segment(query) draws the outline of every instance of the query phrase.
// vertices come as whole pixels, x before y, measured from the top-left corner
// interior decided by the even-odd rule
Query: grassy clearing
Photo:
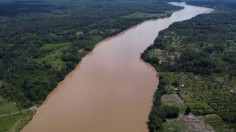
[[[163,103],[171,105],[180,104],[184,104],[184,103],[180,97],[176,94],[165,94],[167,95],[163,95],[161,100],[162,100]]]
[[[82,36],[83,34],[83,32],[81,31],[77,31],[76,34],[76,36]]]
[[[17,107],[15,102],[10,102],[0,96],[0,115],[6,114],[18,111],[19,109]]]
[[[44,57],[36,60],[37,62],[41,64],[44,63],[49,62],[52,66],[53,69],[58,69],[58,70],[62,69],[62,68],[64,65],[64,63],[61,58],[62,54],[61,52],[56,52],[54,53],[50,53],[48,54]]]
[[[70,43],[66,42],[68,43],[57,43],[47,44],[43,45],[40,49],[46,51],[50,51],[62,48],[68,47],[72,44]]]
[[[0,132],[17,132],[21,130],[31,119],[33,115],[33,112],[31,111],[26,111],[28,112],[24,112],[20,113],[7,116],[1,117],[0,118]]]
[[[182,99],[176,94],[165,94],[167,95],[163,95],[161,99],[161,100],[163,103],[164,104],[173,106],[177,106],[179,108],[180,112],[180,113],[184,113],[184,112],[186,108],[186,106]]]
[[[42,50],[46,52],[48,53],[44,56],[46,57],[41,58],[36,60],[37,63],[42,64],[47,62],[51,64],[53,69],[58,69],[58,70],[62,69],[65,65],[61,58],[63,57],[61,57],[62,55],[62,51],[69,49],[71,47],[71,43],[67,42],[68,43],[58,43],[50,44],[46,44],[41,47],[41,51]]]
[[[163,75],[166,80],[167,84],[166,89],[169,91],[174,88],[171,87],[178,88],[178,93],[183,99],[183,100],[188,107],[190,107],[192,112],[197,115],[203,115],[215,113],[215,111],[212,107],[212,106],[207,103],[209,102],[216,101],[214,100],[210,100],[210,97],[214,96],[213,93],[215,93],[215,90],[219,90],[224,91],[219,88],[209,88],[207,85],[211,83],[213,83],[203,77],[187,73],[179,73],[165,72]],[[181,85],[184,85],[184,87],[181,87]],[[194,82],[199,82],[197,83]]]
[[[122,16],[121,18],[133,19],[136,18],[134,19],[139,19],[142,18],[140,19],[146,18],[144,19],[148,18],[146,19],[152,18],[156,18],[165,17],[165,16],[170,14],[173,12],[171,11],[163,13],[151,13],[137,12],[131,14],[125,15],[127,16]]]
[[[223,121],[221,117],[220,116],[215,114],[210,114],[212,115],[208,115],[204,116],[205,121],[210,125],[213,127],[216,132],[225,132],[234,131],[232,130],[231,130],[229,125]]]
[[[173,119],[171,120],[167,120],[167,121],[164,125],[163,132],[190,132],[190,130],[185,126],[186,125],[182,123],[184,122],[182,122],[178,119]]]
[[[119,29],[108,29],[104,30],[104,31],[111,34],[116,33],[120,31]]]

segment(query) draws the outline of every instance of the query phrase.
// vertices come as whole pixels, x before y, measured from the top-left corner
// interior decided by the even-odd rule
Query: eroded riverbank
[[[140,55],[154,40],[159,32],[167,27],[174,22],[189,19],[199,14],[208,13],[210,9],[186,5],[183,3],[175,3],[175,5],[184,6],[184,9],[174,13],[169,17],[157,20],[147,21],[106,40],[100,42],[92,52],[88,54],[72,72],[66,76],[65,80],[60,83],[55,90],[51,93],[43,104],[38,110],[33,119],[22,131],[25,132],[57,131],[58,132],[71,131],[92,132],[90,131],[107,132],[142,132],[147,131],[146,121],[152,104],[152,98],[158,82],[155,69],[141,60]]]

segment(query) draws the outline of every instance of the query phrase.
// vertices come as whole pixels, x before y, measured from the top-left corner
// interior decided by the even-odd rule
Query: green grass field
[[[50,51],[58,49],[67,47],[71,45],[71,43],[67,43],[69,42],[65,43],[58,43],[46,44],[44,45],[39,49],[43,50]]]
[[[52,65],[52,68],[60,70],[64,65],[65,67],[64,63],[61,58],[62,54],[62,51],[67,49],[70,48],[71,44],[72,43],[66,42],[68,43],[57,43],[47,44],[43,45],[40,49],[48,53],[42,58],[36,60],[36,62],[40,64],[48,62]]]
[[[10,102],[0,96],[0,115],[7,114],[18,111],[19,109],[17,107],[15,102]]]
[[[2,117],[0,117],[0,132],[17,132],[21,130],[27,123],[30,119],[31,120],[33,113],[32,111],[26,111],[28,112],[24,112],[11,115]]]
[[[151,13],[137,12],[131,14],[125,15],[127,16],[122,16],[122,18],[129,18],[127,19],[136,18],[148,18],[146,19],[152,18],[156,18],[165,17],[167,15],[171,15],[169,14],[173,13],[173,11],[167,11],[169,12],[161,13]]]
[[[232,130],[231,130],[229,125],[223,121],[221,117],[220,116],[215,114],[210,114],[212,115],[208,115],[204,116],[205,121],[214,128],[216,132],[225,132],[234,131]]]
[[[173,119],[171,120],[167,120],[167,121],[164,125],[163,132],[190,132],[190,130],[188,130],[188,128],[182,123],[184,122],[182,122],[178,119]]]
[[[184,113],[184,112],[186,108],[186,106],[182,99],[176,94],[166,94],[162,96],[161,100],[163,103],[164,104],[173,106],[177,106],[179,108],[180,112],[180,113]]]

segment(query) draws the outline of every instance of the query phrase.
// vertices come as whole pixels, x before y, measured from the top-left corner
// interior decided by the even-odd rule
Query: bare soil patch
[[[184,115],[179,119],[193,132],[214,132],[216,131],[201,118],[192,114],[189,115]]]

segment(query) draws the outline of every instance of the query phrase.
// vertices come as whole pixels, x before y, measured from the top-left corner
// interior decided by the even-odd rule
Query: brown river
[[[158,79],[154,68],[140,59],[140,54],[151,44],[152,44],[160,31],[167,28],[172,23],[189,19],[199,14],[207,13],[211,12],[211,9],[186,5],[183,3],[171,3],[175,5],[184,6],[185,8],[172,14],[170,17],[154,20],[146,21],[123,32],[115,36],[109,38],[97,44],[96,48],[90,53],[82,59],[82,60],[72,72],[67,75],[63,81],[59,83],[57,87],[50,93],[45,101],[35,114],[32,120],[21,132],[146,132],[148,131],[146,123],[148,119],[148,115],[152,105],[153,94],[157,87]]]

